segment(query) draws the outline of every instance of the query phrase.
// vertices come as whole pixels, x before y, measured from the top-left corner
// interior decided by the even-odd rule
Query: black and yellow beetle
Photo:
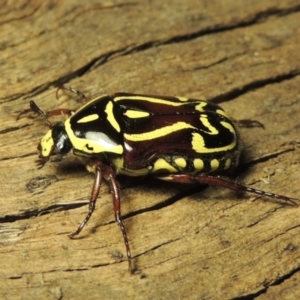
[[[239,135],[235,122],[231,120],[220,106],[209,102],[181,97],[175,97],[119,93],[112,95],[105,95],[94,98],[78,110],[58,109],[45,113],[31,100],[30,108],[20,113],[18,117],[29,111],[37,113],[45,119],[50,129],[42,139],[38,146],[39,154],[38,164],[41,168],[49,159],[51,155],[59,154],[64,155],[71,150],[77,155],[87,157],[87,170],[95,173],[95,180],[90,198],[89,211],[85,219],[74,233],[70,234],[71,238],[80,233],[90,218],[94,210],[103,178],[109,182],[112,194],[115,217],[122,231],[128,259],[130,272],[133,272],[132,259],[128,238],[121,213],[119,185],[116,179],[116,174],[123,174],[129,176],[142,176],[150,174],[160,179],[183,183],[201,183],[225,187],[237,191],[244,191],[275,198],[297,205],[292,198],[247,187],[219,176],[229,174],[238,166],[241,150]],[[63,114],[70,115],[67,120],[52,125],[48,119],[49,116]],[[69,87],[62,87],[85,98],[82,93]],[[253,121],[254,126],[261,123]]]

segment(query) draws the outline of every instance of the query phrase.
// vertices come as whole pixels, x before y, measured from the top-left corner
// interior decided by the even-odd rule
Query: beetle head
[[[36,162],[41,169],[44,165],[49,159],[51,155],[61,154],[62,155],[67,154],[71,150],[72,146],[68,136],[66,132],[64,124],[61,122],[55,123],[54,125],[49,121],[47,117],[47,113],[43,112],[36,104],[34,101],[30,101],[30,110],[38,114],[44,118],[46,122],[50,129],[42,139],[37,148],[39,152],[39,158]]]
[[[58,154],[63,155],[68,153],[72,148],[69,138],[65,130],[65,125],[61,122],[54,124],[51,128],[45,135],[42,139],[37,148],[39,152],[39,160],[37,160],[38,167],[43,167],[44,164],[49,160],[50,156]]]

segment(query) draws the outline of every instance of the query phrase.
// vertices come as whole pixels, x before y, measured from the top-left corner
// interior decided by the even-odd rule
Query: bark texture
[[[299,177],[300,145],[300,1],[292,0],[197,1],[193,0],[92,1],[82,4],[75,0],[55,0],[37,1],[21,0],[0,5],[0,12],[0,86],[1,90],[0,101],[1,126],[0,133],[0,263],[0,299],[293,299],[300,294],[300,208],[289,206],[265,197],[261,198],[246,194],[240,195],[222,188],[209,187],[198,193],[188,187],[149,179],[122,191],[122,210],[129,235],[131,248],[138,271],[135,275],[129,276],[121,232],[114,221],[111,199],[107,186],[103,185],[95,213],[86,228],[76,240],[68,239],[67,234],[73,232],[86,215],[88,198],[93,184],[93,175],[87,173],[74,156],[70,155],[61,162],[49,162],[40,170],[35,169],[36,145],[47,129],[43,121],[38,118],[25,118],[15,121],[19,112],[28,107],[30,99],[34,99],[42,109],[49,110],[59,107],[79,108],[83,103],[79,99],[55,99],[56,88],[64,83],[91,95],[124,92],[187,96],[219,103],[235,119],[254,119],[263,123],[265,128],[240,129],[244,145],[244,159],[248,164],[239,175],[238,181],[252,187],[300,199]]]

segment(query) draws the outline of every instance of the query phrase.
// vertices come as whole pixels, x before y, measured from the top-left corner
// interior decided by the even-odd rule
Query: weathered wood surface
[[[35,169],[36,144],[47,129],[42,120],[23,118],[16,123],[16,116],[32,98],[46,111],[60,106],[79,107],[80,103],[69,100],[63,103],[55,98],[56,87],[65,83],[88,94],[111,93],[119,91],[187,96],[215,101],[221,104],[234,119],[252,118],[261,121],[267,129],[242,129],[246,161],[253,161],[253,165],[240,175],[238,180],[250,186],[299,198],[300,126],[300,1],[220,1],[94,1],[81,4],[77,1],[24,1],[8,2],[0,7],[0,30],[1,34],[0,61],[1,112],[0,149],[1,191],[0,208],[0,299],[261,299],[293,299],[300,294],[300,208],[291,207],[265,198],[259,199],[250,195],[237,196],[233,191],[211,187],[190,196],[181,196],[188,188],[151,180],[122,191],[122,208],[124,214],[133,213],[126,221],[135,262],[139,272],[132,276],[128,275],[123,242],[118,226],[114,223],[111,200],[107,187],[103,187],[93,218],[77,240],[70,240],[67,236],[85,216],[87,209],[86,203],[92,186],[93,176],[87,173],[70,154],[62,163],[50,162],[41,170]]]

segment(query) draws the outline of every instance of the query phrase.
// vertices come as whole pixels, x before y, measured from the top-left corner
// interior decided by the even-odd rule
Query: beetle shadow
[[[170,206],[186,197],[190,197],[200,193],[210,185],[197,183],[195,184],[179,184],[175,182],[160,180],[151,175],[140,177],[131,177],[123,175],[118,175],[117,178],[121,191],[136,188],[140,188],[146,191],[162,194],[167,190],[172,191],[173,195],[169,197],[163,198],[163,200],[145,208],[135,210],[133,209],[127,213],[121,216],[124,220],[143,213],[158,210]],[[76,161],[65,161],[61,164],[58,165],[58,171],[64,174],[70,175],[71,174],[78,174],[79,177],[83,174],[88,174],[84,165],[80,161]],[[114,223],[115,219],[96,225],[90,230],[92,232],[97,231],[97,227]],[[243,194],[243,192],[234,192],[239,196]],[[243,166],[243,171],[245,172],[248,166]],[[122,201],[126,201],[126,197],[121,197]],[[235,181],[236,176],[231,176]],[[100,201],[97,201],[97,206],[99,206]],[[94,178],[93,173],[90,178]],[[91,189],[92,187],[92,181],[91,183]]]
[[[56,168],[59,174],[60,173],[65,175],[65,174],[69,175],[70,174],[79,174],[83,173],[88,174],[88,173],[84,164],[77,160],[68,160],[67,158],[58,164]]]
[[[167,190],[172,192],[172,196],[164,198],[158,202],[146,207],[135,210],[131,207],[129,212],[121,216],[124,220],[146,212],[158,210],[170,206],[186,197],[191,197],[191,199],[197,201],[204,200],[201,196],[199,197],[195,195],[202,192],[210,185],[204,184],[180,184],[173,182],[160,180],[152,176],[136,177],[131,177],[122,175],[118,175],[117,179],[121,190],[124,190],[134,188],[140,188],[146,191],[162,194]],[[88,174],[86,170],[85,166],[82,162],[74,160],[66,160],[61,164],[58,165],[58,171],[69,176],[71,174],[75,174],[78,176],[82,176],[82,174]],[[240,164],[231,176],[223,176],[233,182],[238,182],[240,178],[242,178],[248,174],[250,167],[258,162],[256,161],[243,162],[243,156]],[[103,222],[98,222],[91,228],[85,231],[85,233],[75,238],[83,238],[87,235],[96,231],[103,226],[115,223],[114,218],[108,217],[109,219]],[[227,190],[231,193],[234,193],[237,199],[245,196],[243,195],[249,193],[242,191],[233,191]],[[122,201],[130,201],[130,198],[122,197]],[[99,199],[97,202],[98,209],[102,208],[101,207]],[[103,215],[107,215],[111,214],[111,211],[107,212],[103,212]],[[269,157],[265,158],[262,158],[259,162],[269,159]],[[216,196],[212,198],[216,200]],[[91,173],[91,178],[94,178]],[[220,198],[224,199],[221,195]],[[92,181],[91,183],[91,189],[92,187]]]
[[[179,201],[185,198],[201,192],[209,186],[206,184],[180,184],[173,182],[164,181],[150,176],[146,177],[141,180],[137,183],[132,183],[131,187],[135,186],[136,187],[140,187],[146,190],[153,191],[156,193],[163,194],[167,190],[173,192],[173,195],[169,197],[163,198],[163,200],[156,203],[147,207],[132,211],[127,213],[123,215],[123,220],[143,213],[158,210],[170,206]],[[126,181],[127,185],[126,189],[130,186],[130,182]]]

